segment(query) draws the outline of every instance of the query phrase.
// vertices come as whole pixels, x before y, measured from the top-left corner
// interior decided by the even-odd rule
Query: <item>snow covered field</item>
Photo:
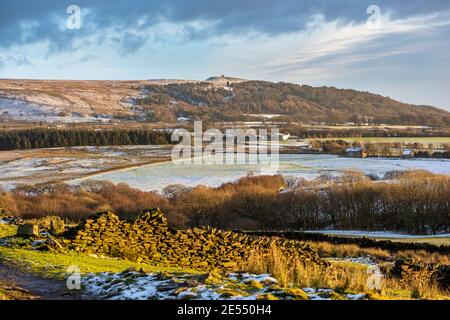
[[[365,159],[352,159],[329,155],[283,154],[279,154],[279,164],[278,168],[262,165],[206,165],[186,164],[178,165],[171,162],[161,163],[97,175],[91,178],[97,180],[107,180],[116,183],[126,183],[133,187],[146,191],[161,190],[168,185],[177,184],[188,186],[203,185],[217,187],[224,183],[234,181],[251,173],[258,175],[268,175],[279,174],[310,179],[316,178],[324,174],[339,175],[346,171],[356,170],[382,178],[388,171],[399,170],[421,169],[442,174],[450,174],[450,160],[388,159],[369,158]]]
[[[288,154],[280,154],[278,164],[274,166],[263,164],[256,165],[250,164],[213,165],[201,164],[182,164],[169,161],[163,163],[158,161],[170,159],[171,147],[151,146],[119,146],[115,147],[80,147],[47,149],[26,151],[0,152],[0,187],[10,189],[19,184],[33,184],[56,180],[67,181],[76,184],[88,179],[95,180],[106,180],[115,183],[125,183],[131,186],[145,191],[162,190],[168,185],[179,184],[190,186],[204,185],[214,187],[236,180],[250,173],[257,175],[268,175],[281,174],[285,176],[313,179],[323,175],[338,176],[347,171],[355,170],[381,178],[389,171],[398,171],[414,169],[421,169],[442,174],[450,174],[450,160],[422,159],[388,159],[382,158],[352,159],[328,155]]]
[[[42,183],[52,181],[63,181],[81,177],[97,172],[157,161],[167,159],[170,154],[170,149],[159,146],[119,146],[117,147],[81,147],[15,151],[11,152],[6,151],[0,153],[0,187],[7,190],[11,189],[20,184],[31,184]]]

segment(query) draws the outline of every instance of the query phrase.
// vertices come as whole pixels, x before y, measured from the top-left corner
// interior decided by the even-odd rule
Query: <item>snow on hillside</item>
[[[57,107],[32,103],[22,99],[12,98],[0,98],[0,118],[11,120],[36,122],[57,123],[73,123],[96,122],[108,121],[110,119],[106,117],[99,117],[83,116],[74,114],[70,115],[63,115],[59,112]]]

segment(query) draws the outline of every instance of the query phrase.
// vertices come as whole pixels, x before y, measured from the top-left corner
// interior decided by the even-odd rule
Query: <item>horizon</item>
[[[34,79],[30,78],[0,78],[0,81],[50,81],[85,82],[107,82],[111,81],[118,82],[132,82],[155,81],[180,81],[201,82],[205,82],[209,77],[202,79],[198,79],[164,78],[132,79],[48,79],[38,78]],[[439,109],[450,113],[450,109],[441,106],[429,104],[419,104],[411,103],[375,92],[364,90],[357,90],[359,89],[341,87],[322,85],[324,86],[312,86],[306,83],[292,83],[296,85],[303,86],[310,86],[316,88],[326,87],[327,88],[334,88],[340,90],[351,90],[359,92],[366,92],[370,94],[377,95],[403,103],[418,107],[431,107]],[[258,81],[276,83],[291,83],[286,81],[280,81],[274,82],[269,80],[257,79],[245,79],[237,77],[231,76],[225,76],[225,78],[232,78],[239,79],[247,81]],[[219,78],[222,76],[210,76]]]
[[[231,1],[224,5],[205,1],[179,0],[162,4],[139,0],[105,3],[101,1],[42,1],[38,3],[28,0],[17,1],[7,0],[0,3],[0,78],[5,80],[126,81],[207,79],[211,75],[229,74],[239,78],[273,82],[285,82],[316,87],[332,87],[373,93],[409,104],[431,106],[450,111],[450,44],[447,39],[450,34],[450,2],[443,0],[422,1],[414,0],[409,2],[380,0],[375,3],[364,0],[356,3],[345,1],[303,1],[285,0],[275,3],[271,1]]]

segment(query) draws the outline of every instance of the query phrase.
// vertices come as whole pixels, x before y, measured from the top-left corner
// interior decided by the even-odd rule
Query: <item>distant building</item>
[[[402,153],[402,157],[405,158],[413,158],[415,155],[414,151],[410,149],[404,149]]]
[[[191,118],[187,117],[178,117],[177,120],[177,122],[182,123],[187,123],[191,121]]]
[[[345,152],[345,156],[351,158],[366,158],[367,156],[367,154],[365,150],[361,147],[350,147],[352,148],[347,148]]]
[[[276,133],[276,138],[277,136],[279,140],[284,141],[288,141],[291,137],[292,136],[288,133],[289,134],[278,133],[277,135]]]

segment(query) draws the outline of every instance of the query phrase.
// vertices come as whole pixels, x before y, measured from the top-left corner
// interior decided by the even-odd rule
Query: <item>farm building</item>
[[[361,147],[350,147],[352,148],[347,148],[345,152],[345,156],[351,158],[366,158],[367,156],[367,154],[365,150]]]
[[[281,133],[279,133],[275,135],[279,140],[284,141],[288,141],[291,137],[291,136],[288,132],[287,134]]]
[[[402,153],[402,157],[405,158],[413,158],[415,156],[415,152],[413,150],[409,149],[404,149]]]

